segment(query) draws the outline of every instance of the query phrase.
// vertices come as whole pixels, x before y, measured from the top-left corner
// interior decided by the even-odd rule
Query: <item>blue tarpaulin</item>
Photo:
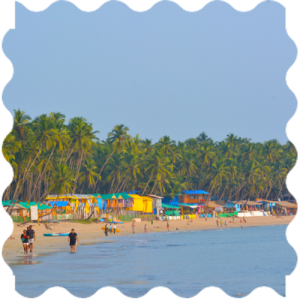
[[[99,209],[102,209],[102,199],[101,198],[97,198],[97,201]]]
[[[68,205],[69,201],[55,201],[57,202],[53,201],[50,201],[50,205],[53,207],[55,203],[57,207],[66,207]]]
[[[208,192],[201,190],[192,190],[188,191],[184,191],[185,194],[210,194]]]

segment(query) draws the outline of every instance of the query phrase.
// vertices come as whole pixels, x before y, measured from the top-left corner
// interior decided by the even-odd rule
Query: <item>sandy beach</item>
[[[36,234],[36,241],[34,244],[33,255],[37,257],[43,255],[59,251],[69,251],[70,249],[67,241],[68,237],[44,237],[43,233],[64,233],[69,232],[73,227],[77,233],[80,242],[76,251],[80,251],[80,245],[87,245],[107,241],[116,236],[132,235],[131,222],[117,225],[120,232],[115,234],[109,233],[108,237],[105,237],[104,232],[100,227],[104,227],[104,223],[83,224],[67,222],[55,223],[50,224],[52,231],[46,229],[44,224],[28,223],[28,225],[18,226],[15,222],[12,236],[16,239],[12,240],[8,239],[5,243],[2,251],[4,259],[8,264],[13,264],[16,260],[20,259],[24,256],[22,244],[20,238],[22,231],[32,224]],[[227,221],[227,228],[235,228],[243,226],[243,228],[258,226],[287,225],[293,220],[294,216],[284,216],[282,217],[271,216],[267,217],[253,217],[247,218],[245,222],[240,223],[240,218],[236,218],[233,224],[231,218],[224,218],[223,222]],[[215,219],[208,218],[206,222],[205,219],[183,220],[175,220],[169,221],[170,231],[176,231],[176,227],[180,231],[209,230],[213,230],[218,229]],[[135,223],[135,234],[144,234],[144,225],[147,224],[148,233],[155,232],[167,232],[167,221],[154,221],[153,225],[148,221],[144,221],[139,223]]]

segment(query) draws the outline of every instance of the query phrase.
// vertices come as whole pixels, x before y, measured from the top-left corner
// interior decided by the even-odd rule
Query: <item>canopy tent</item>
[[[52,207],[44,204],[43,203],[29,202],[30,203],[26,202],[20,202],[15,205],[25,209],[30,209],[31,206],[37,205],[38,209],[39,210],[43,210],[52,209]]]
[[[191,190],[187,191],[182,191],[186,194],[210,194],[208,192],[201,190]]]
[[[165,208],[174,209],[178,209],[181,207],[172,205],[164,204],[163,202],[162,207]]]
[[[199,205],[201,204],[198,205],[192,204],[179,203],[178,205],[181,206],[189,207],[190,208],[194,208],[192,209],[199,207],[199,206],[203,206],[204,204]]]
[[[13,206],[18,203],[16,202],[19,200],[7,200],[2,202],[3,207],[6,206]]]

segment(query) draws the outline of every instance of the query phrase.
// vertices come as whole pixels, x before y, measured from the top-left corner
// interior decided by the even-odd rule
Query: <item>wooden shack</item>
[[[202,204],[206,203],[209,199],[209,193],[205,191],[201,190],[192,190],[188,191],[184,191],[183,194],[178,196],[178,203],[193,204]]]

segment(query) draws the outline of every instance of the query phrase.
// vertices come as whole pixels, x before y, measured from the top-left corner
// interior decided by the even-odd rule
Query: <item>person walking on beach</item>
[[[216,221],[217,227],[219,227],[219,222],[218,217]]]
[[[116,232],[116,224],[114,224],[113,227],[114,235]]]
[[[112,226],[110,222],[109,227],[109,231],[112,232]]]
[[[135,225],[133,221],[132,226],[132,231],[134,235],[135,232]]]
[[[72,229],[68,237],[68,241],[71,248],[71,252],[76,252],[76,247],[78,241],[79,244],[79,240],[77,234],[74,229]]]
[[[221,228],[223,224],[223,220],[221,218],[220,223]]]
[[[245,217],[243,217],[243,220],[246,224],[246,220]]]
[[[35,232],[32,228],[32,226],[31,224],[28,228],[27,232],[26,233],[27,236],[29,236],[29,247],[31,253],[33,250],[33,244],[36,240]]]
[[[167,229],[169,233],[169,223],[167,221]]]
[[[147,233],[147,225],[145,223],[144,229],[144,233]]]
[[[227,221],[225,219],[225,223],[224,224],[226,229],[227,225]]]
[[[107,224],[106,224],[104,229],[106,237],[107,235],[108,237],[108,229]]]
[[[24,253],[24,254],[28,254],[29,238],[27,235],[26,230],[23,230],[23,234],[21,236],[21,240],[23,245]]]
[[[234,214],[232,216],[233,222],[234,224],[234,219],[235,215]]]

